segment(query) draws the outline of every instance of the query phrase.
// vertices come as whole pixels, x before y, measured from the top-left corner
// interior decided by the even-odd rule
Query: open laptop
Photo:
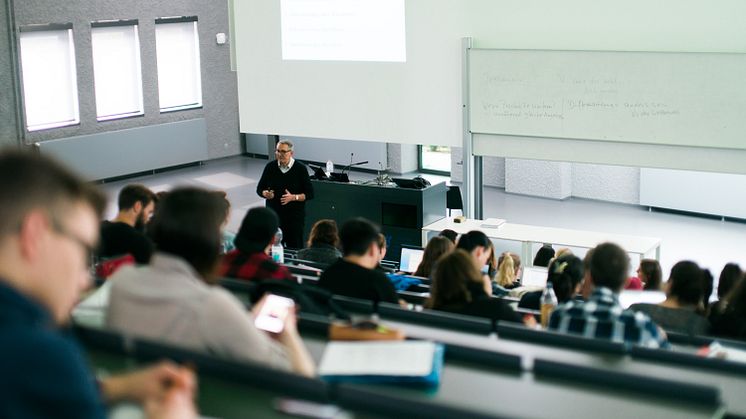
[[[542,287],[543,289],[546,285],[548,274],[547,268],[543,267],[524,267],[522,270],[521,286]]]
[[[418,267],[422,260],[424,253],[424,249],[421,247],[405,245],[401,245],[400,264],[400,270],[404,272],[412,273],[416,271]]]

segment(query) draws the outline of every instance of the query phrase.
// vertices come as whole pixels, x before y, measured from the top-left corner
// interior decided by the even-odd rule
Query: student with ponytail
[[[571,254],[567,254],[556,259],[548,266],[548,273],[547,282],[551,282],[559,303],[563,303],[574,298],[580,291],[584,274],[583,262],[577,257]],[[542,291],[529,292],[523,295],[519,303],[519,307],[530,309],[539,310]]]
[[[506,289],[511,289],[520,286],[518,279],[521,267],[521,261],[519,256],[510,252],[503,252],[498,259],[497,275],[495,280],[498,285]]]

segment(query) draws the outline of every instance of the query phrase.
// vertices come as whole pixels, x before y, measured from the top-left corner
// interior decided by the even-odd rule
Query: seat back
[[[132,265],[136,262],[134,258],[131,254],[127,254],[115,257],[102,260],[98,262],[95,266],[95,276],[98,278],[106,279],[114,273],[123,266]]]
[[[449,211],[449,214],[454,209],[463,211],[463,201],[459,186],[449,186],[446,196],[446,207]]]

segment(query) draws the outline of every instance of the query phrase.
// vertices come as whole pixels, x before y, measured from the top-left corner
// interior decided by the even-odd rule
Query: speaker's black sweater
[[[283,173],[279,168],[277,161],[271,161],[265,167],[256,189],[258,195],[261,197],[264,190],[270,190],[274,191],[274,198],[267,201],[267,206],[275,211],[278,215],[282,224],[303,224],[305,213],[305,203],[302,201],[292,201],[283,206],[280,200],[286,190],[293,194],[304,194],[307,201],[313,198],[313,189],[306,166],[297,160],[295,160],[292,167],[287,173]]]

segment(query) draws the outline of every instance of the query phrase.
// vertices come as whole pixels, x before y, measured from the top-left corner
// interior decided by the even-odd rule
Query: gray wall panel
[[[267,155],[269,151],[268,150],[268,136],[261,134],[245,134],[245,152],[263,155]]]
[[[123,0],[116,2],[93,2],[81,0],[70,0],[62,2],[51,0],[24,0],[15,2],[16,26],[54,22],[72,22],[74,27],[81,123],[77,126],[25,133],[25,143],[32,144],[36,142],[168,123],[203,117],[206,124],[208,156],[214,158],[240,154],[241,150],[238,128],[238,113],[236,75],[230,69],[230,48],[228,44],[216,45],[215,34],[221,32],[228,34],[229,29],[227,1],[213,1],[188,0],[176,2]],[[138,19],[141,53],[145,116],[102,122],[96,122],[95,99],[91,49],[90,22],[104,19]],[[199,25],[203,102],[203,108],[159,114],[154,19],[166,16],[198,16]],[[5,112],[0,107],[1,118],[6,118]]]
[[[206,133],[206,124],[203,118],[192,120],[92,134],[46,141],[38,143],[42,154],[54,156],[78,172],[87,179],[92,180],[102,179],[199,161],[207,160]]]
[[[14,63],[11,51],[11,34],[10,29],[11,25],[9,11],[11,0],[0,0],[0,85],[2,89],[0,92],[0,147],[10,145],[17,145],[19,142],[16,121],[16,97],[14,89],[14,84],[13,69]]]

